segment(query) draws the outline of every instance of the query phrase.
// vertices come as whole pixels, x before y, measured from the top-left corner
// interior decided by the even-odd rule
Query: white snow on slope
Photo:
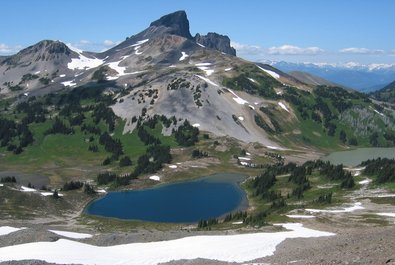
[[[91,238],[92,236],[91,234],[81,233],[72,232],[56,230],[47,230],[58,235],[74,239],[82,239]]]
[[[40,194],[43,196],[47,197],[48,196],[53,196],[53,192],[41,192]],[[58,196],[63,197],[64,195],[60,193],[58,193]]]
[[[308,238],[326,236],[333,236],[333,233],[317,231],[303,227],[302,224],[292,223],[290,224],[282,224],[282,226],[292,231],[279,232],[213,236],[196,236],[166,241],[142,243],[134,243],[104,247],[100,247],[64,239],[53,242],[37,242],[11,246],[0,248],[0,261],[23,260],[31,259],[40,260],[53,263],[110,265],[123,264],[155,264],[184,259],[188,260],[200,258],[204,259],[217,260],[225,262],[244,262],[267,256],[273,255],[278,244],[288,238]]]
[[[362,185],[367,184],[373,181],[370,179],[366,179],[358,182],[358,183]],[[359,170],[358,172],[360,172]]]
[[[265,69],[257,65],[256,65],[257,67],[271,76],[276,79],[279,79],[280,77],[281,76],[273,71]]]
[[[383,116],[384,116],[384,114],[380,112],[375,109],[373,109],[374,111],[375,112],[380,115]]]
[[[266,146],[268,149],[277,150],[284,150],[282,148],[274,146],[268,146],[270,145]]]
[[[209,69],[209,68],[205,66],[200,66],[202,67],[197,67],[201,70],[206,72],[204,73],[208,76],[210,76],[213,72],[214,74],[214,70],[213,69]]]
[[[285,215],[290,218],[303,219],[308,219],[315,218],[315,216],[311,215]]]
[[[124,48],[127,48],[139,46],[149,41],[149,39],[143,39],[145,40],[137,41],[136,43],[126,47]]]
[[[208,83],[214,86],[219,87],[218,85],[207,78],[199,75],[194,75],[196,76]]]
[[[205,63],[198,63],[194,65],[198,67],[198,69],[199,69],[203,71],[205,71],[206,75],[209,76],[214,72],[214,70],[209,68],[212,64],[207,62]]]
[[[72,58],[72,60],[67,66],[69,69],[74,70],[78,69],[81,70],[85,70],[97,67],[103,64],[104,62],[103,60],[96,58],[89,58],[83,55],[81,51],[73,50],[79,54],[79,58]]]
[[[395,217],[395,213],[376,213],[377,215],[382,216],[391,217]]]
[[[179,166],[176,165],[169,165],[169,168],[175,169]]]
[[[107,77],[108,80],[113,80],[119,78],[119,77],[127,74],[126,72],[125,74],[126,68],[126,67],[119,66],[119,65],[121,61],[118,61],[109,63],[105,64],[108,65],[111,69],[115,70],[118,74],[115,76],[111,77]]]
[[[278,102],[278,105],[283,109],[288,112],[289,112],[288,108],[286,107],[284,103],[280,102]]]
[[[71,86],[69,87],[76,86],[75,80],[70,80],[72,81],[65,81],[60,83],[65,86]]]
[[[160,177],[156,175],[152,176],[150,176],[149,179],[156,181],[160,181]]]
[[[252,158],[244,157],[238,157],[239,161],[240,160],[250,161],[251,159]]]
[[[247,78],[252,82],[258,84],[258,82],[252,78]]]
[[[0,182],[0,187],[3,187],[5,185],[1,183]]]
[[[226,72],[232,70],[234,68],[227,68],[223,70]]]
[[[18,228],[7,226],[1,226],[0,229],[0,236],[8,235],[9,234],[20,230],[27,229],[23,227],[22,228]],[[0,259],[1,261],[1,257]]]
[[[182,55],[179,59],[179,61],[182,61],[188,57],[190,56],[184,52],[182,52]]]
[[[196,123],[191,126],[195,127],[200,127],[200,124],[198,123]]]
[[[26,192],[34,192],[38,190],[31,188],[25,186],[21,186],[21,191]]]
[[[135,54],[138,55],[142,54],[143,53],[138,50],[142,47],[140,46],[136,46],[135,48],[134,46]]]
[[[353,206],[344,208],[342,209],[331,210],[319,209],[304,209],[308,212],[315,213],[347,213],[352,212],[358,210],[364,209],[364,208],[360,202],[355,202]]]
[[[196,44],[199,45],[201,47],[205,48],[205,46],[199,43]]]
[[[58,76],[62,78],[66,76],[65,74],[61,74],[61,75]]]
[[[230,93],[234,95],[235,97],[232,98],[238,103],[238,104],[243,105],[247,103],[248,104],[249,102],[245,100],[240,97],[234,92],[230,89],[227,89]]]

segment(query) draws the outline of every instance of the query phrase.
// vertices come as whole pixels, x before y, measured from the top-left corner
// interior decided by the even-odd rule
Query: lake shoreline
[[[89,202],[84,208],[82,213],[87,216],[116,219],[124,221],[130,221],[178,224],[195,224],[200,220],[213,218],[222,219],[231,213],[248,210],[249,203],[246,191],[239,185],[249,177],[239,173],[218,173],[212,175],[195,178],[191,180],[186,180],[163,183],[146,188],[130,190],[112,191],[108,193],[103,197],[96,198]],[[199,186],[203,185],[206,193],[204,197],[208,196],[212,196],[212,202],[209,203],[211,211],[214,205],[218,205],[215,195],[219,196],[219,200],[225,201],[224,195],[235,197],[229,203],[237,203],[233,200],[239,201],[235,207],[220,214],[212,214],[211,217],[203,217],[193,221],[163,221],[142,219],[130,218],[125,218],[124,210],[119,215],[113,212],[114,207],[109,208],[104,203],[113,205],[126,204],[127,197],[135,197],[133,202],[137,205],[135,208],[139,209],[140,205],[136,200],[139,200],[143,193],[149,193],[153,195],[149,196],[145,199],[141,203],[148,203],[148,201],[154,200],[153,196],[162,202],[169,196],[173,196],[173,194],[162,195],[158,197],[155,194],[163,190],[174,189],[183,186]],[[218,194],[206,194],[211,189],[210,186],[216,187],[217,191],[219,185],[224,186],[218,190]],[[98,211],[104,211],[108,208],[107,214],[98,213]],[[167,211],[173,213],[179,209],[177,206],[174,210]],[[158,206],[151,203],[151,208],[154,209]],[[182,195],[184,187],[182,189],[178,188]],[[191,203],[196,200],[193,195]],[[113,202],[106,202],[106,200],[116,200]],[[201,196],[199,191],[195,196]],[[203,198],[197,199],[209,202]],[[104,210],[98,210],[97,205]],[[168,220],[168,215],[163,217]],[[194,193],[190,189],[191,195]],[[221,195],[221,191],[226,193]],[[121,196],[123,201],[119,201]],[[223,205],[218,207],[228,207]],[[166,208],[170,206],[165,204]],[[189,217],[180,217],[187,219]],[[231,188],[227,185],[231,184]],[[233,195],[229,195],[230,191]],[[229,200],[226,200],[227,205]],[[145,212],[146,207],[143,207]],[[110,211],[113,214],[108,214]],[[203,205],[208,203],[203,203]]]

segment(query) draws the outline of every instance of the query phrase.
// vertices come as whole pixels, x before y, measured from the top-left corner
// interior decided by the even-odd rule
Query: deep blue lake
[[[246,208],[248,205],[245,192],[239,187],[239,183],[245,179],[245,176],[238,174],[221,173],[195,180],[159,185],[153,188],[129,191],[112,192],[88,205],[84,212],[89,214],[122,219],[174,223],[192,223],[197,222],[202,219],[217,218],[235,210]]]

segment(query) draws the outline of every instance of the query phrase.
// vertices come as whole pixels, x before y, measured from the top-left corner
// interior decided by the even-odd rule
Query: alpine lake
[[[222,173],[213,175],[192,180],[166,184],[160,184],[152,188],[137,190],[110,192],[103,197],[91,202],[85,209],[85,213],[92,215],[128,220],[137,220],[164,223],[195,223],[201,220],[205,220],[222,217],[231,212],[246,209],[248,205],[246,194],[238,185],[247,178],[242,174]]]
[[[348,151],[344,151],[334,152],[322,158],[324,161],[328,161],[334,164],[342,164],[349,167],[353,167],[357,166],[362,162],[371,159],[375,159],[380,157],[383,158],[395,159],[395,147],[389,148],[385,148],[375,147],[373,148],[360,148]]]

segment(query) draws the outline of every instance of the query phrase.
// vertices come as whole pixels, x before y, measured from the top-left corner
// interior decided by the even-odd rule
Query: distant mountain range
[[[340,64],[334,64],[302,63],[293,63],[280,61],[280,62],[267,61],[267,63],[287,73],[296,71],[301,72],[305,72],[325,79],[331,82],[363,92],[368,92],[377,90],[385,86],[395,80],[395,65],[391,64],[374,64],[366,65],[354,63]]]

